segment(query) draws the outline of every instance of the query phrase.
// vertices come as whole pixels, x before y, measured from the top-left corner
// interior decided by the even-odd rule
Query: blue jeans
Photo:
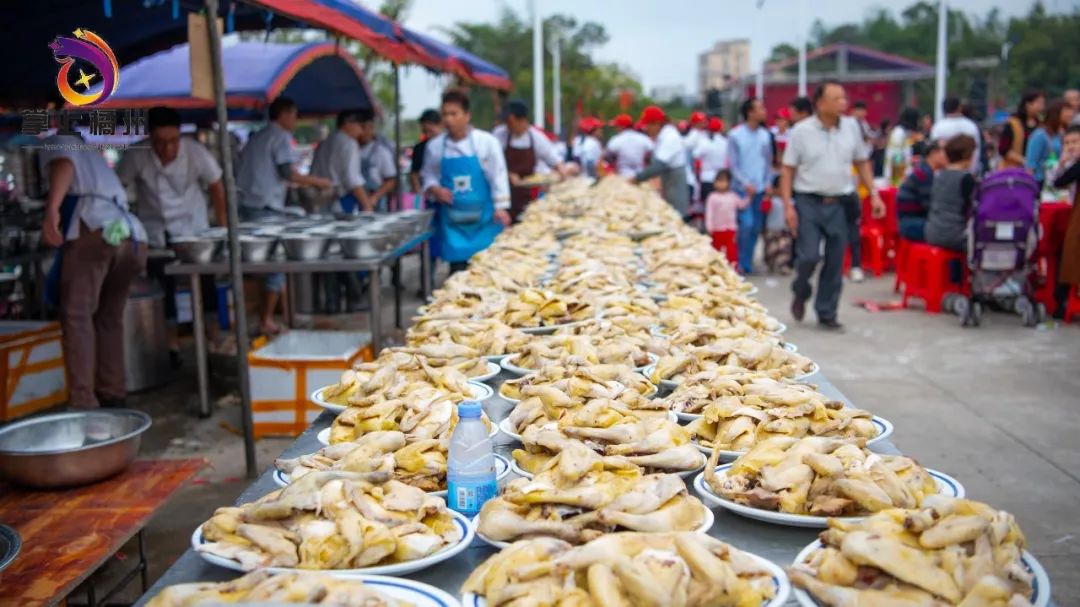
[[[761,206],[764,192],[758,192],[751,200],[750,204],[744,209],[740,210],[737,217],[738,223],[737,237],[738,260],[739,267],[745,275],[753,271],[753,257],[759,233],[761,232],[764,220]],[[745,196],[744,192],[739,193]]]

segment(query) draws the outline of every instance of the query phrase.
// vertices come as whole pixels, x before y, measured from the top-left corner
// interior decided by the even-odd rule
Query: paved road
[[[839,318],[847,327],[843,335],[819,331],[811,310],[802,326],[791,321],[788,280],[755,277],[759,298],[777,318],[790,325],[788,338],[822,366],[830,380],[857,405],[891,420],[897,429],[891,440],[903,451],[927,466],[952,474],[966,486],[968,496],[1014,513],[1026,535],[1030,550],[1044,564],[1050,575],[1057,604],[1071,606],[1080,594],[1080,407],[1080,328],[1076,324],[1043,330],[1025,329],[1017,316],[988,313],[979,329],[962,329],[956,316],[927,314],[918,309],[870,313],[850,303],[858,299],[893,301],[892,276],[856,285],[846,284]]]

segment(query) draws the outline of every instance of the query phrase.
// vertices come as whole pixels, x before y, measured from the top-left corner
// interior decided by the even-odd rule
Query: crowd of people
[[[830,80],[818,86],[812,98],[796,98],[770,118],[761,99],[749,98],[740,105],[738,124],[727,130],[721,118],[694,111],[686,121],[672,121],[659,106],[647,106],[637,119],[622,113],[608,122],[584,117],[568,142],[529,123],[529,107],[519,99],[508,102],[492,133],[473,126],[468,94],[456,89],[444,93],[440,110],[426,110],[419,120],[422,137],[413,149],[408,183],[435,211],[433,253],[457,272],[473,254],[487,247],[539,194],[534,178],[546,174],[617,174],[633,182],[656,182],[664,198],[686,218],[712,234],[714,244],[743,274],[752,274],[760,235],[767,272],[794,275],[791,315],[801,321],[813,292],[811,280],[820,267],[813,306],[821,327],[836,330],[845,254],[851,252],[851,280],[861,280],[860,187],[876,216],[886,212],[877,190],[885,183],[897,185],[896,210],[901,237],[959,251],[965,247],[964,231],[981,175],[1003,167],[1025,167],[1047,191],[1066,189],[1074,202],[1080,175],[1080,91],[1046,102],[1043,93],[1027,93],[997,134],[980,129],[957,98],[944,100],[944,118],[935,123],[907,108],[890,130],[885,120],[872,127],[865,104],[857,100],[850,107],[843,85]],[[147,145],[130,149],[113,171],[98,153],[60,134],[49,139],[41,157],[50,186],[42,238],[62,253],[45,290],[59,303],[74,406],[90,407],[122,398],[123,373],[107,353],[114,349],[129,284],[146,266],[146,245],[161,246],[209,227],[210,210],[219,225],[226,222],[222,167],[206,148],[180,134],[180,114],[163,106],[150,111]],[[287,211],[290,188],[306,192],[305,208],[339,213],[385,211],[398,174],[391,148],[376,135],[375,114],[369,108],[340,112],[335,131],[318,144],[309,171],[301,171],[292,134],[298,124],[298,107],[281,96],[268,107],[268,123],[249,138],[235,166],[241,218],[249,220]],[[1062,289],[1080,282],[1080,214],[1073,211],[1060,266]],[[278,331],[274,316],[285,280],[280,274],[265,277],[260,329],[269,335]],[[173,293],[176,284],[154,263],[149,270]],[[355,274],[345,277],[352,301],[359,301]],[[138,211],[128,209],[127,187],[138,193]],[[601,139],[605,125],[615,130],[605,144]]]

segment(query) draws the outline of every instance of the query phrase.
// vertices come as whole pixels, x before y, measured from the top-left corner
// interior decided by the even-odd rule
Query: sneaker
[[[854,282],[859,283],[863,282],[865,279],[865,275],[862,269],[857,267],[855,267],[850,270],[849,275],[849,279]]]

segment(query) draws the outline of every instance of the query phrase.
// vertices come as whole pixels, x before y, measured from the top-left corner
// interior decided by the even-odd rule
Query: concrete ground
[[[926,314],[919,310],[870,313],[853,305],[855,299],[894,300],[891,276],[845,287],[840,319],[847,325],[844,334],[824,333],[811,321],[799,326],[790,319],[788,278],[754,277],[761,290],[756,296],[790,327],[787,337],[821,365],[824,373],[852,402],[892,421],[897,429],[891,440],[907,455],[957,478],[965,485],[968,496],[1014,513],[1026,534],[1029,547],[1049,571],[1057,605],[1071,605],[1080,592],[1080,466],[1080,326],[1059,326],[1025,329],[1017,317],[988,313],[980,329],[962,329],[955,316]],[[152,413],[156,424],[142,445],[145,457],[206,457],[211,464],[148,525],[147,536],[151,581],[157,577],[187,548],[191,531],[219,506],[232,503],[246,484],[238,405],[229,383],[216,382],[213,390],[219,401],[212,418],[200,420],[193,417],[195,377],[190,363],[172,385],[135,396],[132,405]],[[258,442],[259,469],[267,468],[290,440],[272,437]],[[101,577],[113,580],[131,561],[110,563]],[[406,293],[410,313],[417,304],[413,279]],[[119,598],[132,600],[139,595],[134,586]],[[363,316],[350,319],[353,326],[364,327]],[[133,545],[124,550],[129,558],[134,555]]]

